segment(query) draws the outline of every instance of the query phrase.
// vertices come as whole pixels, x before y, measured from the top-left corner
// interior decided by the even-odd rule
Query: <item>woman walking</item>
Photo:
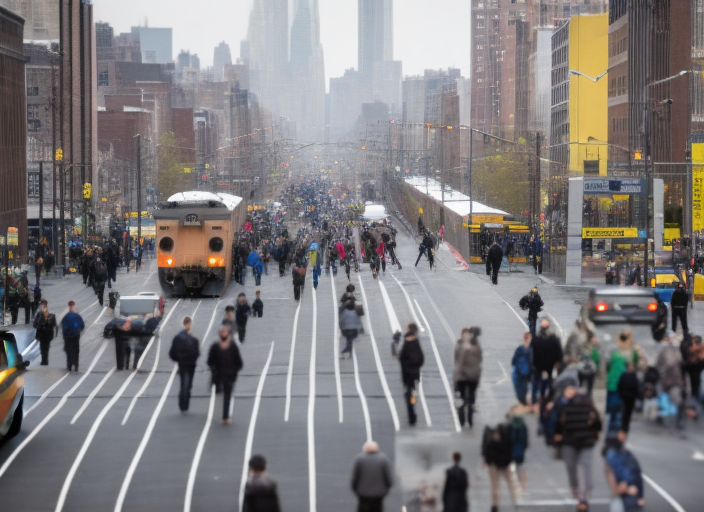
[[[212,373],[212,379],[213,383],[216,387],[216,393],[223,389],[223,414],[222,421],[223,425],[228,425],[231,423],[229,406],[232,393],[237,376],[243,365],[239,350],[237,346],[232,340],[232,335],[230,329],[226,326],[221,326],[219,330],[219,341],[213,343],[210,349],[207,363]]]
[[[462,329],[461,337],[457,342],[454,355],[454,370],[453,375],[456,397],[456,405],[460,423],[462,427],[467,423],[471,429],[473,425],[473,413],[477,387],[481,376],[482,366],[482,350],[478,340],[482,330],[478,327],[472,327]]]
[[[353,343],[362,328],[362,324],[355,306],[354,300],[347,300],[342,307],[339,320],[339,326],[342,334],[346,340],[346,344],[341,356],[341,358],[346,359],[352,357]]]
[[[407,331],[404,337],[404,342],[399,354],[399,361],[401,365],[402,380],[405,390],[405,397],[408,413],[410,426],[415,426],[417,419],[415,408],[417,397],[416,387],[420,379],[420,370],[424,363],[424,355],[417,335],[418,331],[418,326],[414,323],[410,323],[407,328]]]

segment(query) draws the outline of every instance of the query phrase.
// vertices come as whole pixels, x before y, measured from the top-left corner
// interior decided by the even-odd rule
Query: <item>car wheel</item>
[[[13,437],[19,433],[21,428],[23,417],[23,405],[24,397],[22,397],[14,413],[12,422],[10,428],[7,433],[5,437],[9,439],[9,438]]]

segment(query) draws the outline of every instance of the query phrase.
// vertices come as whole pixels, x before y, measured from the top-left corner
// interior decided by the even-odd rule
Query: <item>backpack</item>
[[[525,310],[528,308],[529,300],[528,296],[524,296],[520,299],[519,303],[519,307],[523,310]]]
[[[105,264],[101,261],[102,262],[97,262],[96,265],[95,270],[96,276],[101,278],[106,276],[107,274],[107,270]]]
[[[516,372],[520,377],[526,377],[530,376],[531,372],[529,357],[527,353],[523,351],[521,351],[518,356],[517,361],[515,366]]]
[[[510,426],[510,437],[512,449],[512,458],[514,462],[521,463],[522,464],[525,450],[528,446],[528,433],[526,425],[522,417],[514,416],[511,421]]]
[[[616,449],[611,449],[607,451],[605,458],[616,478],[617,482],[626,482],[628,486],[639,486],[642,481],[642,477],[640,465],[631,452],[625,449],[618,450]]]

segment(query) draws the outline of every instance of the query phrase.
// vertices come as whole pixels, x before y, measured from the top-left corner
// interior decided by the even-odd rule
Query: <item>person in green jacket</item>
[[[638,353],[635,349],[633,344],[632,333],[629,329],[622,331],[617,340],[617,346],[611,353],[607,368],[607,386],[606,411],[609,416],[608,429],[608,433],[616,433],[620,429],[621,411],[621,403],[618,392],[618,384],[621,377],[628,367],[629,362],[637,366],[638,360]]]

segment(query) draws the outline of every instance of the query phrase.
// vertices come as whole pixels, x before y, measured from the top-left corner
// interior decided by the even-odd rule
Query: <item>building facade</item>
[[[18,257],[26,263],[28,241],[27,222],[27,183],[26,152],[26,131],[27,127],[26,108],[25,62],[23,52],[23,29],[24,21],[20,16],[0,6],[0,95],[3,99],[0,104],[0,183],[0,236],[6,236],[10,227],[17,228],[18,232],[17,236],[18,254],[13,254],[15,261]]]

